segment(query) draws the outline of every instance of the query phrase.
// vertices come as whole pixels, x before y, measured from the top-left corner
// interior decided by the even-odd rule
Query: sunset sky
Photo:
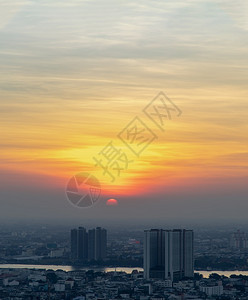
[[[0,190],[0,217],[7,220],[28,218],[49,220],[56,219],[64,220],[101,218],[105,220],[135,218],[142,220],[152,218],[174,220],[179,219],[189,221],[206,220],[245,221],[248,209],[248,25],[248,2],[241,0],[170,0],[166,1],[92,0],[11,0],[0,0]],[[87,209],[77,209],[67,201],[65,191],[68,180],[79,172],[89,172],[98,178],[102,186],[102,196],[96,205]],[[157,137],[137,158],[121,141],[117,136],[137,115]],[[94,158],[111,141],[133,161],[113,183],[95,163]],[[183,113],[165,122],[165,132],[161,131],[142,111],[161,90]],[[112,207],[105,205],[108,198],[117,199],[119,204]]]

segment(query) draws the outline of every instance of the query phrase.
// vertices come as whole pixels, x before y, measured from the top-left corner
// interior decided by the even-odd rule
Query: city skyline
[[[248,300],[248,124],[247,120],[248,110],[248,0],[239,0],[0,0],[0,300],[60,299],[71,300],[155,300],[193,299],[202,300]]]

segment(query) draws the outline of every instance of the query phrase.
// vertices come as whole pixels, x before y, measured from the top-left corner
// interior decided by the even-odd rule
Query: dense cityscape
[[[247,120],[248,110],[248,0],[11,0],[0,0],[0,300],[248,300],[248,124]]]
[[[162,299],[248,299],[248,262],[248,246],[245,230],[225,230],[221,229],[209,230],[204,229],[188,230],[174,229],[126,230],[122,229],[116,230],[106,229],[99,227],[87,229],[81,226],[69,229],[63,228],[38,227],[27,227],[13,228],[9,231],[6,226],[1,228],[0,260],[2,267],[0,271],[0,299],[86,299],[135,299],[139,300]]]

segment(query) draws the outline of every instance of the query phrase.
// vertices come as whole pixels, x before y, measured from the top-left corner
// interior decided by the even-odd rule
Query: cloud
[[[0,0],[0,30],[9,23],[22,8],[29,3],[29,1],[17,0],[12,0],[11,2],[7,0]]]
[[[188,204],[198,204],[195,212],[206,209],[208,198],[206,194],[207,184],[202,195],[198,188],[206,178],[213,178],[207,182],[213,184],[216,179],[223,180],[220,187],[225,191],[225,179],[230,187],[229,173],[238,178],[244,175],[247,170],[242,161],[246,160],[247,138],[247,35],[245,29],[246,4],[237,5],[231,1],[183,0],[136,1],[126,0],[82,1],[35,0],[31,1],[12,1],[12,8],[8,1],[0,2],[0,12],[5,15],[0,24],[0,87],[1,91],[0,106],[1,161],[6,169],[20,171],[30,170],[38,173],[57,174],[57,178],[64,177],[82,167],[93,168],[90,162],[93,155],[98,152],[112,139],[116,142],[116,135],[134,116],[139,115],[143,118],[142,109],[162,89],[184,111],[181,118],[168,122],[165,135],[146,119],[147,124],[159,135],[159,142],[153,144],[119,182],[109,188],[110,194],[120,191],[127,195],[123,200],[129,203],[128,192],[133,192],[136,185],[139,189],[134,208],[139,210],[143,202],[146,207],[145,215],[149,217],[149,209],[153,204],[151,195],[144,197],[144,191],[151,190],[156,186],[156,199],[162,215],[169,205],[169,212],[176,212],[176,203],[182,203],[190,215]],[[32,203],[33,191],[22,192],[21,201],[34,209],[38,202],[45,209],[55,194],[49,190]],[[220,207],[225,203],[226,194],[219,191],[215,195]],[[61,191],[55,196],[54,205],[55,211],[64,195]],[[71,217],[76,213],[63,202],[62,209],[64,215],[70,210]],[[10,197],[16,203],[20,194],[13,191]],[[135,215],[138,211],[132,211],[132,204],[126,206],[126,211]],[[195,199],[191,201],[190,196],[195,182]],[[46,179],[37,177],[37,183]],[[183,192],[189,192],[188,196],[184,198]],[[29,183],[29,175],[24,179]],[[170,196],[165,193],[170,189]],[[7,208],[7,200],[3,200]],[[243,199],[243,193],[238,196]]]
[[[220,6],[232,19],[235,25],[242,29],[246,31],[248,30],[248,2],[246,1],[240,0],[236,0],[235,2],[231,0],[217,0],[217,2]]]

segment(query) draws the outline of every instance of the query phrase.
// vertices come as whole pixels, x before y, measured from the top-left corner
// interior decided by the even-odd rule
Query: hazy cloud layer
[[[49,0],[0,0],[0,118],[1,216],[25,218],[31,214],[40,218],[49,210],[48,219],[60,208],[58,218],[99,218],[112,219],[169,217],[177,216],[183,220],[196,219],[233,219],[241,221],[245,217],[247,192],[247,122],[248,34],[248,2],[240,0],[172,0],[168,1],[90,0],[53,1]],[[151,122],[147,123],[159,138],[130,168],[114,185],[106,184],[106,193],[99,205],[86,212],[74,210],[66,201],[64,187],[69,177],[80,170],[95,170],[92,156],[98,153],[111,139],[120,146],[116,135],[136,115],[142,116],[142,110],[161,89],[183,110],[183,116],[168,123],[164,135]],[[120,204],[114,213],[104,204],[107,197],[118,197]],[[99,169],[97,175],[101,177],[103,173]]]

